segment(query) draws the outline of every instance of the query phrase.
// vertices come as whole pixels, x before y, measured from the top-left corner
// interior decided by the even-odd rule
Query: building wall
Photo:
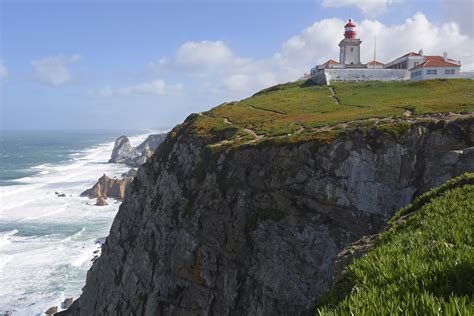
[[[358,39],[344,39],[339,43],[340,49],[340,63],[345,64],[360,64],[360,47],[361,41]]]
[[[327,69],[320,71],[312,78],[315,83],[322,84],[329,84],[333,81],[395,81],[410,80],[410,74],[407,70],[391,69],[368,69]]]
[[[417,81],[418,80],[441,79],[448,79],[459,78],[459,67],[428,67],[424,68],[421,68],[410,71],[411,80]],[[453,70],[456,72],[453,74],[446,74],[445,71],[447,70]],[[415,75],[418,71],[420,75]],[[436,74],[433,73],[433,71],[436,71]],[[428,73],[431,72],[431,74]]]
[[[423,62],[425,57],[421,56],[405,56],[407,57],[400,58],[385,65],[385,68],[394,69],[410,69]]]
[[[324,85],[328,84],[326,80],[325,70],[320,70],[313,73],[312,74],[312,78],[313,82],[317,83],[318,84]]]
[[[470,71],[472,72],[459,72],[459,77],[461,78],[474,80],[474,71]]]

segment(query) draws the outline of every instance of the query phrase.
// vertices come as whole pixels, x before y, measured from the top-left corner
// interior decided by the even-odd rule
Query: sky
[[[298,79],[313,66],[329,59],[338,59],[338,43],[343,37],[343,27],[349,16],[355,21],[361,44],[362,63],[373,59],[374,37],[377,42],[377,61],[388,62],[408,52],[422,49],[426,55],[441,55],[446,51],[452,59],[461,60],[463,71],[474,70],[474,0],[202,0],[133,1],[117,0],[0,0],[0,130],[127,129],[157,129],[171,127],[181,122],[192,112],[204,111],[224,102],[245,98],[265,87]]]

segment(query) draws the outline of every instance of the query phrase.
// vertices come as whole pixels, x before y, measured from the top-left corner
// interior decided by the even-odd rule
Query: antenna
[[[376,36],[374,36],[374,62],[373,66],[375,69],[376,65]]]

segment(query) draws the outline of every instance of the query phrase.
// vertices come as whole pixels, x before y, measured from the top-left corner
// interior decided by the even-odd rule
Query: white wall
[[[411,80],[417,81],[418,80],[440,79],[450,79],[459,78],[459,67],[428,67],[424,68],[420,68],[409,72],[412,74],[416,71],[421,71],[421,75],[413,77],[411,74]],[[455,69],[455,74],[446,74],[445,71],[448,70],[452,70],[450,69]],[[435,74],[428,74],[428,70],[432,71],[435,70],[438,72]]]
[[[330,84],[331,81],[395,81],[410,80],[410,74],[407,70],[401,69],[369,69],[328,69],[324,70],[326,84]]]
[[[459,75],[461,78],[474,80],[474,72],[459,72]]]

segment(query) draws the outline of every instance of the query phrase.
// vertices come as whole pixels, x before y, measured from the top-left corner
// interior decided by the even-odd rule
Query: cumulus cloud
[[[82,57],[78,54],[74,54],[70,56],[56,55],[58,56],[49,56],[38,60],[34,60],[30,63],[33,67],[36,76],[39,81],[43,83],[57,87],[69,81],[72,76],[68,67],[72,64],[78,62]]]
[[[459,24],[462,33],[472,36],[474,36],[474,23],[473,19],[474,9],[474,1],[470,0],[441,0],[443,10],[442,11],[443,17],[445,21],[450,22],[455,22]]]
[[[178,49],[176,55],[176,62],[178,65],[194,67],[213,67],[222,65],[231,62],[234,57],[230,48],[226,46],[226,44],[221,41],[210,41],[192,42],[193,41],[182,44]]]
[[[1,83],[5,82],[8,76],[8,70],[6,66],[4,65],[3,61],[0,60],[0,83]]]
[[[386,11],[389,5],[392,4],[393,0],[323,0],[322,4],[324,8],[325,7],[333,7],[337,8],[347,6],[353,6],[357,7],[365,14],[369,16],[374,16],[381,13]]]

